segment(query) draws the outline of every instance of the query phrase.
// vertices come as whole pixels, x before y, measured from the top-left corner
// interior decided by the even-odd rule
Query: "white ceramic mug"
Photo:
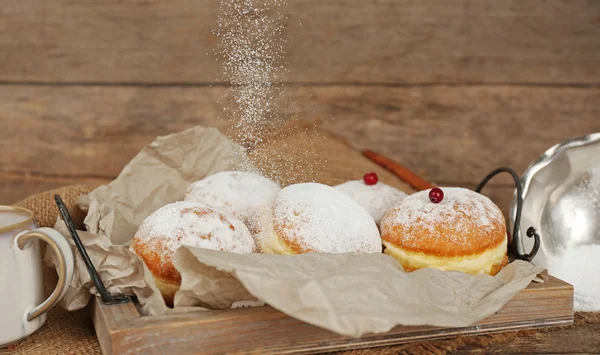
[[[46,312],[52,307],[64,296],[71,281],[74,267],[73,254],[69,245],[65,238],[55,230],[48,228],[37,228],[33,213],[28,210],[16,207],[0,206],[0,348],[28,336],[40,328],[46,320]],[[45,300],[44,283],[42,273],[42,263],[40,249],[40,240],[46,242],[59,258],[59,264],[57,269],[58,277],[58,284],[52,294]]]

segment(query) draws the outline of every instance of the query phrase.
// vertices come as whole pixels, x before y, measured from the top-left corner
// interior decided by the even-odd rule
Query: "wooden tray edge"
[[[559,279],[550,276],[543,284],[531,284],[507,303],[499,312],[472,326],[459,328],[413,327],[399,326],[384,334],[370,334],[358,339],[344,337],[294,319],[269,307],[249,308],[221,311],[211,311],[177,315],[142,317],[133,303],[106,306],[96,298],[92,307],[94,324],[103,354],[148,353],[174,351],[178,354],[196,351],[200,348],[220,353],[234,351],[239,353],[241,348],[247,348],[249,352],[292,354],[337,351],[394,345],[416,341],[444,339],[460,336],[468,336],[531,329],[572,325],[574,320],[573,299],[573,286]],[[234,339],[248,342],[236,348]],[[264,344],[259,342],[262,335]]]

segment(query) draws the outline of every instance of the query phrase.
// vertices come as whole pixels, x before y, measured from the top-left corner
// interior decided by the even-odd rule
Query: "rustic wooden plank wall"
[[[293,80],[305,83],[419,84],[462,83],[557,84],[596,84],[600,82],[598,43],[598,20],[600,5],[594,0],[551,1],[539,0],[328,0],[290,0],[287,9],[290,13],[285,32],[288,56]],[[8,81],[79,83],[211,83],[219,80],[220,64],[210,55],[219,40],[211,31],[216,28],[219,0],[176,0],[167,2],[155,0],[100,1],[40,0],[7,0],[0,10],[3,27],[0,33],[0,51],[3,63],[0,79]]]
[[[290,15],[285,28],[290,73],[284,114],[317,123],[320,127],[344,138],[357,149],[371,148],[403,163],[435,183],[473,187],[489,170],[505,164],[522,171],[548,147],[565,139],[600,130],[600,1],[442,0],[387,1],[342,0],[289,0]],[[226,88],[219,75],[220,63],[212,56],[219,40],[213,34],[219,0],[135,1],[8,0],[0,8],[0,151],[0,203],[10,203],[36,192],[71,183],[106,181],[114,177],[131,157],[156,136],[202,124],[226,129],[230,124],[221,118]],[[508,179],[493,180],[493,195],[506,211],[512,188]]]

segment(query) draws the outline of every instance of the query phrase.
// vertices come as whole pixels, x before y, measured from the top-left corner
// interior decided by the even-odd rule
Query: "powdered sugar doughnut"
[[[185,201],[192,201],[202,203],[213,208],[230,214],[244,222],[253,233],[258,231],[257,219],[258,213],[268,206],[277,192],[281,190],[280,185],[263,176],[254,173],[235,171],[226,171],[214,174],[207,177],[190,185],[185,196]]]
[[[476,192],[461,188],[442,188],[443,197],[440,203],[431,202],[429,198],[429,190],[418,192],[403,199],[386,213],[381,222],[381,234],[386,253],[399,261],[407,272],[422,268],[433,268],[460,271],[470,274],[486,274],[495,275],[507,262],[507,236],[505,220],[501,211],[490,199]]]
[[[178,248],[184,245],[208,249],[227,251],[237,253],[252,253],[255,248],[253,237],[245,225],[240,221],[226,214],[212,210],[207,206],[198,203],[188,202],[177,202],[162,207],[144,220],[133,239],[130,249],[142,259],[155,278],[156,284],[168,305],[172,305],[174,295],[179,288],[181,281],[181,276],[172,263],[172,257]]]
[[[366,209],[374,219],[377,225],[379,225],[384,213],[403,198],[407,196],[407,194],[395,188],[378,181],[375,185],[368,185],[362,180],[352,180],[336,186],[334,187],[350,197]]]
[[[265,228],[257,237],[257,247],[264,253],[287,254],[298,254],[310,252],[336,253],[355,252],[380,253],[382,249],[381,241],[378,229],[369,213],[356,202],[346,195],[329,186],[315,183],[303,183],[289,186],[281,190],[275,197],[270,208],[266,209],[262,217],[262,222]]]

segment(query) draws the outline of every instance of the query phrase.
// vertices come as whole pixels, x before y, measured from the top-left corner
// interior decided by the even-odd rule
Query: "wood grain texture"
[[[100,301],[95,300],[93,305],[91,306],[92,312],[92,318],[96,332],[97,337],[103,354],[111,354],[115,353],[116,349],[113,350],[112,338],[116,329],[118,329],[128,322],[139,318],[140,314],[131,302],[113,306],[104,306],[100,308]]]
[[[334,132],[349,141],[358,150],[371,149],[400,162],[426,179],[435,183],[462,182],[478,183],[488,172],[499,166],[511,166],[521,173],[549,147],[570,138],[600,131],[600,120],[596,119],[600,111],[600,89],[535,88],[515,87],[458,87],[438,86],[414,88],[339,88],[335,90],[325,90],[318,94],[319,117],[333,117],[321,123],[320,127]],[[511,180],[504,177],[493,181],[509,184]]]
[[[266,175],[283,186],[299,183],[312,181],[332,186],[340,184],[350,180],[361,180],[366,172],[375,172],[378,176],[380,181],[407,193],[412,193],[416,191],[404,181],[382,167],[363,157],[360,152],[353,149],[344,141],[329,133],[313,129],[301,129],[297,128],[280,137],[274,137],[261,144],[249,153],[250,160]]]
[[[163,316],[136,317],[135,307],[131,304],[107,306],[95,300],[94,311],[94,322],[99,334],[99,339],[104,354],[127,354],[142,353],[146,354],[171,353],[185,354],[199,351],[214,353],[267,353],[278,354],[287,353],[302,354],[329,351],[347,350],[383,346],[430,339],[441,339],[463,335],[472,335],[530,328],[539,328],[573,324],[573,286],[551,277],[545,284],[533,284],[514,297],[497,313],[470,327],[458,328],[442,328],[422,326],[399,326],[384,334],[368,334],[358,339],[338,336],[333,333],[294,319],[268,306],[264,307],[191,313]]]
[[[409,88],[328,86],[291,88],[281,100],[285,102],[280,115],[317,123],[318,127],[343,138],[356,150],[371,149],[403,164],[428,180],[440,184],[475,184],[494,168],[504,165],[511,166],[521,173],[550,146],[569,138],[600,131],[600,88],[557,88],[462,86],[413,87]],[[0,87],[0,148],[5,154],[0,155],[0,169],[5,172],[47,174],[66,177],[113,178],[134,155],[157,136],[180,131],[199,124],[217,127],[226,133],[230,123],[222,119],[225,88],[189,87],[50,87],[10,85]],[[509,185],[511,179],[499,178],[494,183]]]
[[[456,355],[493,354],[596,354],[600,353],[600,324],[589,324],[589,325],[561,330],[557,330],[532,334],[528,336],[518,337],[506,342],[500,342],[488,345],[484,349],[480,346],[467,346],[459,349],[451,353]]]
[[[0,204],[7,205],[12,204],[26,197],[64,186],[83,183],[86,184],[92,184],[108,182],[108,179],[101,179],[77,177],[77,178],[54,177],[46,175],[37,175],[28,173],[24,174],[5,173],[0,171]]]
[[[335,0],[331,1],[304,0],[290,2],[286,10],[289,14],[284,33],[291,81],[307,83],[382,83],[392,84],[463,83],[600,84],[600,72],[596,69],[600,58],[600,3],[588,0],[558,1],[531,0],[527,1],[414,0],[390,1]],[[51,3],[41,0],[8,0],[0,10],[0,81],[75,82],[113,83],[118,82],[154,83],[213,83],[219,81],[220,64],[212,54],[220,41],[212,32],[217,26],[218,0],[179,0],[167,2],[152,0],[106,1],[101,2],[58,0]]]
[[[413,191],[409,186],[389,172],[364,158],[358,151],[354,150],[345,142],[326,132],[310,130],[311,134],[301,132],[295,135],[270,141],[250,154],[255,164],[262,168],[277,167],[286,171],[285,167],[290,166],[295,169],[291,173],[271,174],[271,177],[283,184],[288,184],[308,181],[313,179],[318,182],[330,185],[336,185],[351,179],[361,179],[365,172],[376,172],[382,182],[408,193]],[[0,172],[0,204],[11,204],[28,196],[59,187],[82,183],[92,185],[109,182],[110,178],[67,177]],[[507,218],[513,194],[514,187],[490,184],[482,192],[500,206]],[[264,150],[269,151],[268,146],[279,146],[277,157],[267,153],[263,155]],[[465,183],[460,186],[475,189],[475,184]],[[315,151],[319,151],[319,156],[311,155]],[[311,150],[302,147],[311,144]],[[286,140],[286,144],[282,143],[282,139]],[[265,156],[270,159],[265,160]]]
[[[27,172],[65,177],[99,178],[115,178],[130,159],[157,136],[170,134],[200,124],[222,128],[223,124],[217,119],[223,109],[217,102],[223,97],[224,89],[140,88],[106,87],[74,87],[0,86],[0,124],[3,128],[0,132],[0,148],[9,152],[0,158],[2,171]]]

